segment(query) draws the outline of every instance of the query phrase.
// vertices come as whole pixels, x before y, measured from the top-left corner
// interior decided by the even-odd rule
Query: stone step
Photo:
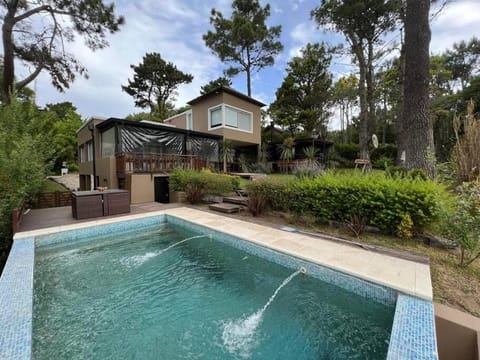
[[[232,204],[226,203],[217,203],[215,204],[210,204],[209,207],[210,210],[218,211],[224,213],[235,213],[240,211],[240,206]]]
[[[225,197],[223,198],[223,202],[226,203],[234,204],[247,206],[248,204],[248,199],[247,197],[239,196],[232,196],[230,197]]]

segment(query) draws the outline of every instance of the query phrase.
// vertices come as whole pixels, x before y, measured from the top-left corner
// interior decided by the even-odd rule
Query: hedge
[[[192,203],[196,203],[201,201],[205,195],[224,195],[230,193],[239,188],[239,179],[238,177],[214,173],[209,170],[196,171],[192,170],[183,170],[177,169],[172,172],[170,176],[170,188],[174,191],[187,191],[187,200]]]
[[[313,179],[306,178],[281,185],[266,181],[253,183],[249,187],[249,191],[256,194],[260,193],[265,196],[267,205],[275,209],[289,211],[295,214],[311,214],[320,222],[331,220],[343,222],[349,221],[355,216],[363,216],[369,225],[373,225],[388,233],[395,233],[406,213],[411,217],[415,230],[419,231],[436,221],[443,203],[448,196],[446,190],[441,186],[429,180],[406,178],[390,178],[381,174],[356,175],[344,174],[327,174]]]

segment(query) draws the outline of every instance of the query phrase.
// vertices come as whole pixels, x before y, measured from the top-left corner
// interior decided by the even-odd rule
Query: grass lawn
[[[46,179],[43,184],[42,189],[41,188],[40,192],[52,192],[59,191],[63,192],[64,191],[69,191],[65,187],[50,179]]]
[[[279,182],[287,182],[291,180],[295,179],[295,175],[291,174],[282,174],[276,173],[274,174],[268,174],[267,177],[268,179]],[[240,187],[241,189],[245,189],[247,185],[251,180],[240,178]]]

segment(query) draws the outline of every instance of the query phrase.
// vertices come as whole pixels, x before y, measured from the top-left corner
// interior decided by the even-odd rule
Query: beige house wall
[[[132,174],[131,179],[131,203],[133,204],[150,202],[154,202],[154,177],[149,174]]]
[[[435,303],[435,322],[438,348],[439,358],[442,360],[480,360],[480,319],[471,315],[449,307],[447,306]]]
[[[173,125],[177,127],[182,129],[186,129],[186,113],[182,113],[167,119],[164,122],[167,124]]]
[[[250,144],[261,144],[261,111],[259,107],[249,102],[226,93],[221,93],[203,100],[200,102],[192,105],[193,130],[213,134],[222,136],[227,139]],[[222,103],[252,113],[252,133],[226,128],[208,129],[208,109],[221,105]]]

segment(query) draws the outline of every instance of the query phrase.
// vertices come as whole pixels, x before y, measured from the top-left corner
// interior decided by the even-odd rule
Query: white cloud
[[[434,53],[442,52],[446,49],[452,47],[453,43],[463,40],[468,40],[479,32],[477,31],[480,21],[480,2],[468,0],[466,1],[458,1],[450,3],[446,7],[433,21],[431,26],[432,30],[432,37],[430,49]]]

